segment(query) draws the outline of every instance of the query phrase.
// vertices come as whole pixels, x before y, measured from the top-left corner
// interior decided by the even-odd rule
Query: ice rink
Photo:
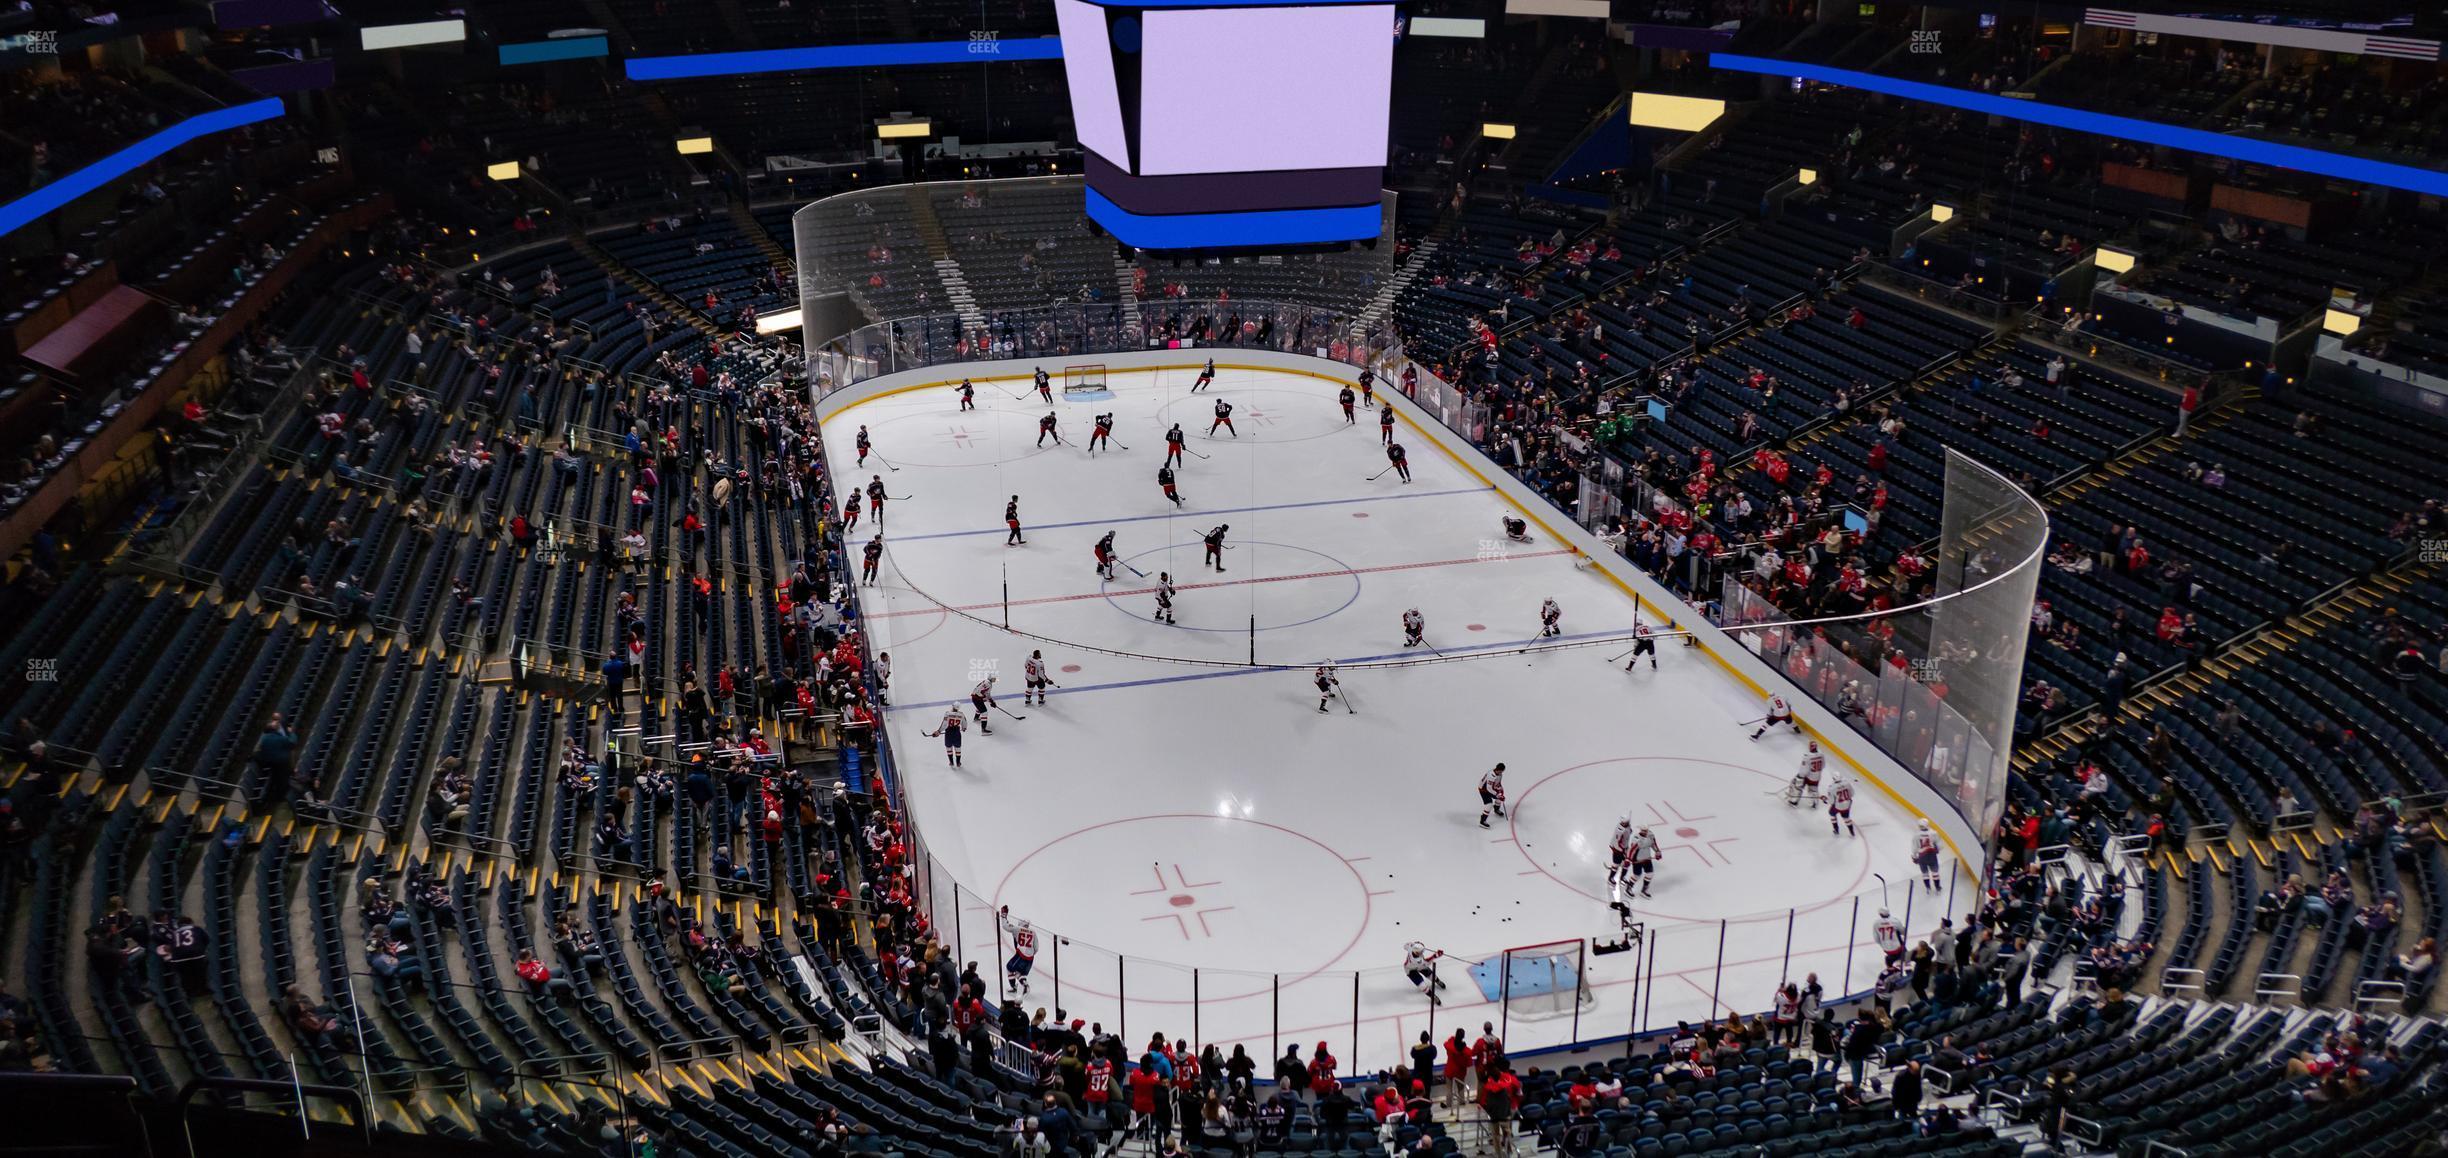
[[[1881,959],[1869,936],[1882,896],[1916,937],[1976,904],[1970,877],[1919,891],[1911,863],[1912,814],[1867,782],[1857,796],[1858,836],[1831,835],[1825,810],[1783,803],[1805,739],[1788,731],[1750,740],[1763,698],[1702,651],[1668,640],[1654,667],[1621,668],[1637,609],[1632,594],[1532,524],[1529,544],[1501,537],[1508,500],[1406,419],[1394,433],[1409,451],[1413,482],[1387,474],[1373,415],[1346,426],[1332,382],[1296,373],[1226,369],[1199,395],[1187,370],[1115,372],[1110,400],[1042,403],[1019,381],[977,383],[977,410],[962,413],[949,386],[895,393],[854,404],[827,420],[828,455],[843,483],[881,474],[889,493],[881,574],[863,590],[873,646],[892,656],[890,738],[913,818],[933,859],[937,919],[989,977],[1006,954],[991,910],[1004,904],[1048,936],[1027,1001],[1096,1022],[1270,1051],[1327,1040],[1350,1068],[1392,1065],[1420,1032],[1498,1020],[1513,1051],[1767,1007],[1778,982],[1816,971],[1830,995],[1867,989]],[[1491,1000],[1473,966],[1515,946],[1618,936],[1606,886],[1607,841],[1620,815],[1651,827],[1666,846],[1652,896],[1633,903],[1648,935],[1637,951],[1585,958],[1590,1001]],[[1004,705],[954,769],[928,731],[989,672]],[[1442,1006],[1432,1008],[1398,968],[1409,940],[1444,950]],[[1347,698],[1321,714],[1309,671],[1246,666],[1341,661]],[[1170,423],[1189,435],[1177,510],[1155,485]],[[1478,777],[1507,763],[1511,813],[1479,827]],[[1059,686],[1043,706],[1022,705],[1021,670],[1036,648]],[[1563,607],[1563,648],[1531,651],[1545,597]],[[1166,571],[1179,587],[1175,625],[1157,622],[1150,582]],[[1088,454],[1090,416],[1106,410],[1125,449]],[[1436,654],[1402,647],[1401,612],[1417,606]],[[1091,545],[1111,529],[1126,568],[1100,580]],[[1229,523],[1223,572],[1201,565],[1200,534]],[[1232,402],[1239,437],[1205,436],[1217,397]],[[1016,494],[1027,543],[1007,546],[1003,504]],[[884,460],[852,472],[861,425]],[[1069,445],[1035,444],[1048,409]],[[874,529],[864,520],[846,538],[854,560]]]

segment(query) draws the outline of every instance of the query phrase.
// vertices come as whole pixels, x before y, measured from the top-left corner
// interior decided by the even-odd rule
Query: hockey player
[[[1044,401],[1051,404],[1054,400],[1050,388],[1050,379],[1048,373],[1040,366],[1033,369],[1033,375],[1034,387]]]
[[[956,388],[960,396],[960,403],[959,410],[964,412],[976,409],[974,401],[975,389],[969,378],[963,378]]]
[[[1653,672],[1657,667],[1656,648],[1652,630],[1645,622],[1635,626],[1635,643],[1625,669],[1627,672],[1635,670],[1639,659],[1644,655],[1650,658]]]
[[[1749,738],[1756,741],[1768,730],[1781,724],[1790,727],[1798,734],[1802,731],[1794,718],[1790,705],[1781,695],[1771,695],[1767,714]]]
[[[982,735],[991,735],[989,709],[995,705],[993,689],[998,677],[989,673],[985,678],[975,685],[970,696],[978,728]]]
[[[1160,572],[1154,590],[1156,605],[1155,619],[1166,624],[1174,624],[1173,605],[1176,588],[1168,572]]]
[[[1527,532],[1527,521],[1517,516],[1507,515],[1502,517],[1502,528],[1506,539],[1513,542],[1525,543],[1532,542]]]
[[[842,511],[843,530],[845,535],[854,530],[862,514],[862,496],[860,491],[852,488],[844,501]]]
[[[1659,843],[1648,827],[1642,826],[1634,833],[1629,850],[1629,876],[1624,882],[1624,894],[1629,897],[1631,884],[1637,879],[1642,897],[1650,896],[1651,881],[1661,851]]]
[[[1237,439],[1237,431],[1233,426],[1230,416],[1233,408],[1229,401],[1219,398],[1214,405],[1214,417],[1207,436],[1211,437],[1219,427],[1231,433]]]
[[[1905,951],[1904,932],[1901,924],[1894,919],[1887,908],[1881,907],[1873,927],[1874,942],[1882,951],[1888,963],[1894,963],[1901,960]]]
[[[1416,606],[1405,610],[1402,614],[1402,623],[1405,637],[1403,647],[1424,646],[1424,618]]]
[[[1376,379],[1375,370],[1368,368],[1363,368],[1358,377],[1361,390],[1374,405],[1374,386]]]
[[[1064,445],[1064,441],[1056,428],[1057,418],[1054,412],[1050,411],[1039,420],[1040,431],[1036,445],[1042,448],[1048,436],[1052,438],[1057,446]]]
[[[923,733],[930,738],[939,735],[943,736],[948,764],[956,769],[962,764],[962,735],[965,723],[961,709],[955,704],[950,707],[936,730]]]
[[[1095,568],[1100,577],[1108,581],[1114,579],[1114,542],[1116,533],[1110,530],[1094,545]]]
[[[884,549],[883,536],[878,532],[863,548],[862,582],[871,583],[876,582],[881,556]]]
[[[858,429],[855,441],[857,456],[857,466],[863,468],[865,460],[871,452],[871,442],[868,428],[862,424]]]
[[[1024,664],[1024,707],[1033,701],[1041,707],[1045,703],[1047,694],[1046,689],[1053,685],[1046,673],[1047,669],[1041,650],[1034,650]]]
[[[1408,484],[1413,480],[1407,464],[1407,452],[1400,443],[1389,443],[1385,448],[1386,455],[1402,482]]]
[[[1935,892],[1943,888],[1939,871],[1939,841],[1928,819],[1921,819],[1914,837],[1914,861],[1919,869],[1923,885]]]
[[[1028,920],[1011,918],[1009,906],[1003,906],[999,913],[1012,948],[1012,954],[1006,964],[1006,994],[1025,995],[1028,991],[1028,982],[1037,948],[1036,935]]]
[[[1089,451],[1093,453],[1099,449],[1102,442],[1104,449],[1111,450],[1111,434],[1115,416],[1109,412],[1096,415],[1093,421],[1092,434],[1088,444]]]
[[[1164,495],[1177,507],[1184,505],[1184,500],[1177,494],[1175,473],[1170,465],[1164,465],[1159,468],[1157,480]]]
[[[1540,608],[1541,629],[1539,633],[1540,638],[1560,636],[1560,607],[1551,596],[1544,600]]]
[[[1339,682],[1334,664],[1329,663],[1318,666],[1313,673],[1313,680],[1320,694],[1320,698],[1317,710],[1322,714],[1328,711],[1327,702],[1339,693]]]
[[[879,528],[883,520],[883,511],[888,495],[879,475],[871,475],[871,481],[864,489],[867,496],[871,516]]]
[[[1204,555],[1204,562],[1212,565],[1216,571],[1223,573],[1222,552],[1225,548],[1224,539],[1229,529],[1229,524],[1220,524],[1203,535]]]
[[[1389,403],[1383,406],[1379,413],[1379,421],[1382,445],[1391,445],[1395,419],[1393,408]]]
[[[1629,813],[1619,817],[1609,842],[1610,865],[1608,875],[1610,888],[1628,874],[1631,849],[1636,831]]]
[[[1403,968],[1407,979],[1434,1004],[1442,1004],[1437,991],[1445,987],[1445,983],[1435,975],[1434,962],[1444,955],[1442,950],[1430,951],[1423,942],[1414,940],[1406,944]]]
[[[1338,400],[1346,419],[1347,425],[1356,425],[1355,395],[1352,389],[1346,386],[1339,391]]]
[[[1816,804],[1822,801],[1820,790],[1825,761],[1825,757],[1814,739],[1800,761],[1797,772],[1787,790],[1787,802],[1791,807],[1807,801]]]
[[[1505,806],[1506,795],[1503,781],[1506,765],[1499,761],[1490,772],[1484,774],[1478,786],[1478,793],[1482,806],[1478,823],[1481,828],[1489,828],[1491,812],[1497,818],[1506,817]]]
[[[1846,834],[1858,835],[1851,816],[1855,788],[1852,780],[1845,776],[1839,776],[1832,786],[1828,799],[1828,814],[1830,818],[1831,835],[1838,835],[1840,822]]]
[[[1017,503],[1017,495],[1013,495],[1007,503],[1004,516],[1008,529],[1006,545],[1024,545],[1026,541],[1022,535]]]
[[[1181,464],[1183,460],[1185,436],[1180,424],[1176,421],[1165,434],[1167,452],[1165,463],[1168,467]]]
[[[1200,372],[1193,386],[1192,393],[1202,392],[1211,386],[1215,376],[1216,370],[1214,359],[1210,358]]]

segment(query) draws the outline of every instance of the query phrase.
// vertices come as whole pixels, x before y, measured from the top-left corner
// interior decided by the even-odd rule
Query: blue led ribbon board
[[[2213,132],[1837,68],[1729,53],[1712,53],[1711,65],[1720,69],[1810,80],[2017,120],[2279,168],[2291,169],[2371,185],[2404,189],[2434,196],[2448,196],[2448,173],[2383,162],[2350,155]]]

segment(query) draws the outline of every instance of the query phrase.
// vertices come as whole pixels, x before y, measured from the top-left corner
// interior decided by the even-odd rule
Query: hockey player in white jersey
[[[970,697],[979,731],[983,735],[992,735],[992,730],[989,724],[989,710],[995,706],[993,688],[997,680],[996,675],[990,674],[974,686]]]
[[[1176,623],[1173,611],[1174,600],[1177,589],[1168,572],[1160,572],[1154,588],[1154,596],[1156,605],[1155,620],[1170,625]]]
[[[1659,843],[1648,827],[1640,826],[1633,835],[1629,849],[1628,877],[1623,880],[1624,896],[1629,897],[1632,883],[1637,880],[1642,898],[1650,896],[1651,882],[1661,851]]]
[[[1040,650],[1034,650],[1024,664],[1024,706],[1034,703],[1041,705],[1045,703],[1046,689],[1053,684],[1047,676],[1047,666]]]
[[[1543,601],[1539,611],[1541,627],[1539,638],[1545,638],[1560,635],[1560,607],[1551,596]]]
[[[1506,795],[1503,779],[1507,766],[1500,762],[1495,765],[1492,770],[1484,774],[1477,788],[1482,807],[1478,825],[1483,828],[1489,827],[1491,811],[1495,817],[1502,818],[1506,816],[1505,805]]]
[[[1401,618],[1405,636],[1403,647],[1424,646],[1424,617],[1416,607],[1405,609]]]
[[[1825,757],[1814,739],[1800,761],[1798,771],[1786,789],[1786,802],[1791,806],[1797,806],[1807,801],[1815,805],[1823,799],[1820,791],[1825,762]]]
[[[1790,705],[1782,695],[1771,695],[1767,714],[1749,738],[1755,741],[1771,728],[1781,725],[1791,727],[1798,734],[1801,730],[1795,719]]]
[[[1445,987],[1446,983],[1436,976],[1434,962],[1445,954],[1440,950],[1430,951],[1423,942],[1414,940],[1406,944],[1403,968],[1407,979],[1434,1004],[1442,1004],[1437,991]]]
[[[1333,664],[1321,664],[1314,670],[1313,680],[1319,692],[1320,697],[1317,710],[1322,714],[1328,711],[1327,705],[1329,700],[1339,694],[1339,681]]]
[[[1611,887],[1628,874],[1630,852],[1635,832],[1631,817],[1627,814],[1620,817],[1609,842],[1610,864],[1608,880]]]
[[[1900,960],[1905,952],[1903,926],[1893,918],[1888,909],[1881,908],[1873,927],[1874,941],[1882,951],[1889,962]]]
[[[1839,823],[1848,832],[1857,835],[1852,818],[1852,812],[1855,788],[1852,778],[1840,775],[1834,782],[1828,798],[1828,811],[1832,836],[1839,834]]]
[[[1006,994],[1026,995],[1029,990],[1029,979],[1037,949],[1037,936],[1027,919],[1014,919],[1010,914],[1009,906],[1003,906],[999,912],[1012,952],[1006,964]]]

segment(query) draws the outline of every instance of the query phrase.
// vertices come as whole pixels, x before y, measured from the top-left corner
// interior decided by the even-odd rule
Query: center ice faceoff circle
[[[1123,952],[1133,959],[1212,966],[1229,960],[1231,969],[1302,977],[1336,966],[1367,929],[1371,903],[1368,885],[1355,867],[1334,849],[1290,827],[1219,814],[1165,814],[1118,819],[1064,833],[1030,851],[1006,873],[995,890],[996,903],[1024,899],[1037,927],[1062,931],[1078,948],[1066,946],[1065,987],[1097,985],[1096,963]],[[1207,999],[1238,997],[1253,984],[1222,980]],[[1296,896],[1281,890],[1285,879],[1304,882]]]
[[[1789,808],[1775,797],[1788,777],[1734,763],[1674,756],[1627,756],[1592,761],[1556,770],[1518,788],[1511,815],[1511,840],[1537,874],[1595,901],[1608,899],[1609,846],[1617,819],[1628,814],[1635,826],[1647,826],[1662,842],[1659,873],[1670,886],[1637,907],[1651,919],[1694,920],[1814,908],[1855,896],[1869,876],[1874,835],[1833,836],[1817,806]],[[1759,864],[1775,864],[1777,888],[1763,890]]]
[[[1218,572],[1201,564],[1202,544],[1195,539],[1125,557],[1125,562],[1152,577],[1160,571],[1170,572],[1179,590],[1196,594],[1203,588],[1218,594],[1181,600],[1176,604],[1174,628],[1206,632],[1241,632],[1249,629],[1254,615],[1256,630],[1267,631],[1303,626],[1330,617],[1350,607],[1361,596],[1361,578],[1349,564],[1315,549],[1277,542],[1242,540],[1235,543],[1234,570]],[[1154,624],[1152,586],[1127,572],[1118,580],[1104,584],[1104,599],[1124,614]]]

